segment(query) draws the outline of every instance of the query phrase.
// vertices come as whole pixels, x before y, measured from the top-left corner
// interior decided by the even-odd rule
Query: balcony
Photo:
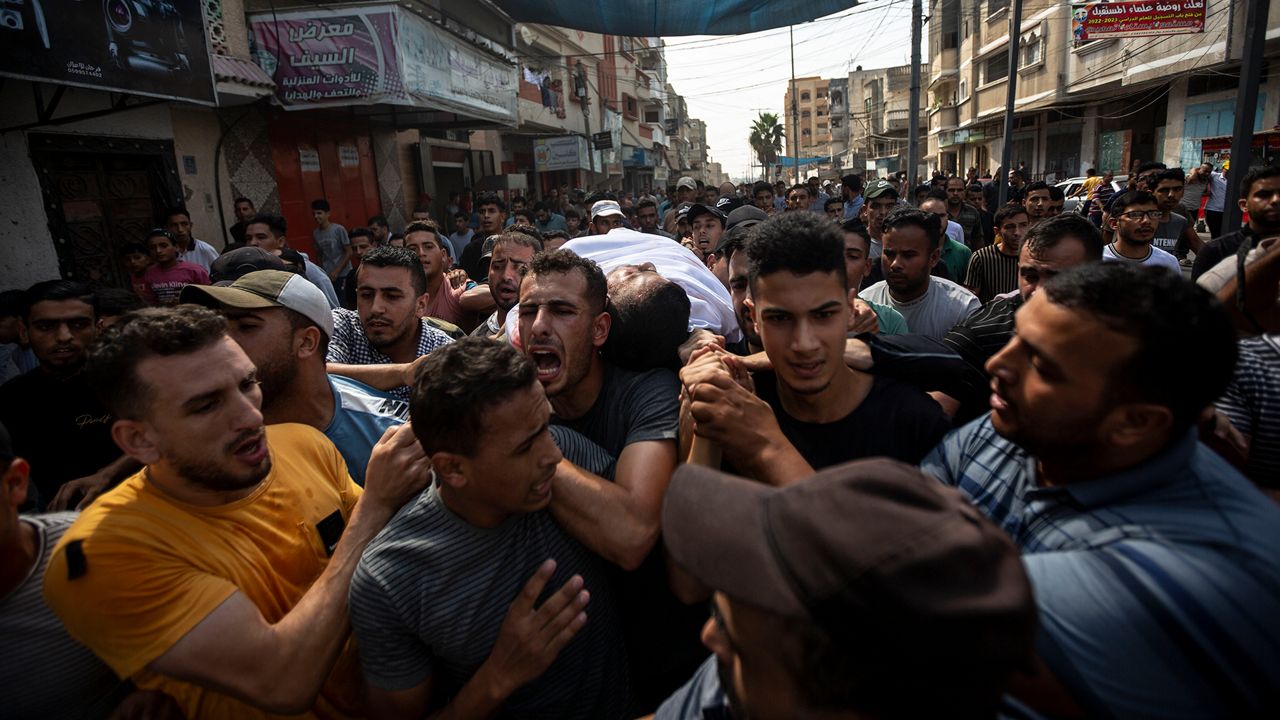
[[[910,115],[909,110],[905,109],[899,110],[890,110],[886,112],[886,130],[889,132],[909,130],[909,121]],[[923,115],[920,119],[920,124],[922,127],[927,126],[927,121]]]
[[[927,89],[932,90],[941,83],[954,82],[959,72],[959,54],[956,48],[935,51],[929,67],[930,71],[928,78]]]
[[[958,123],[958,108],[954,105],[941,105],[930,109],[928,126],[930,134],[946,130],[954,129]]]

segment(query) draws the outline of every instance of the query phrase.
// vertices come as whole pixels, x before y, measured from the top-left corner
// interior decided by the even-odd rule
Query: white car
[[[1083,185],[1088,178],[1083,175],[1065,180],[1056,184],[1056,187],[1061,188],[1066,197],[1062,213],[1076,212],[1083,197],[1072,197]],[[1113,176],[1112,187],[1116,192],[1121,192],[1127,187],[1128,175]]]

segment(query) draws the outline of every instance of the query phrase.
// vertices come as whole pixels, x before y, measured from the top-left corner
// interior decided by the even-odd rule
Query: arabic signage
[[[591,169],[588,157],[587,143],[583,137],[574,135],[539,139],[534,142],[533,150],[535,170],[539,172],[566,170]]]
[[[1132,1],[1072,4],[1072,24],[1074,40],[1078,43],[1093,40],[1112,38],[1203,33],[1205,24],[1207,0],[1170,0],[1166,2]]]
[[[45,82],[141,95],[215,104],[216,97],[200,0],[100,0],[96,2],[29,2],[0,0],[0,75]]]
[[[592,133],[592,145],[594,150],[603,150],[613,148],[613,137],[611,132],[607,131]]]
[[[255,60],[277,83],[277,100],[288,109],[358,105],[389,104],[445,110],[514,125],[516,121],[517,77],[515,66],[490,55],[421,18],[396,6],[360,6],[319,10],[280,11],[250,15],[250,22],[258,50]]]

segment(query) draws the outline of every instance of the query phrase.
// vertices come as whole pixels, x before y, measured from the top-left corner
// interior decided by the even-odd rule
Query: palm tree
[[[784,127],[779,121],[779,117],[776,113],[760,112],[757,118],[753,121],[749,142],[764,170],[764,174],[767,180],[772,170],[776,165],[783,146],[784,134]]]

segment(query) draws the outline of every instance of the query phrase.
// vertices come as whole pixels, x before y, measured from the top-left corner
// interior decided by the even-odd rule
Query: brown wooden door
[[[50,135],[32,139],[32,158],[42,185],[51,236],[57,252],[62,277],[96,285],[130,288],[128,273],[121,260],[120,249],[127,242],[144,242],[148,230],[160,224],[163,215],[178,196],[171,145],[161,142]]]

